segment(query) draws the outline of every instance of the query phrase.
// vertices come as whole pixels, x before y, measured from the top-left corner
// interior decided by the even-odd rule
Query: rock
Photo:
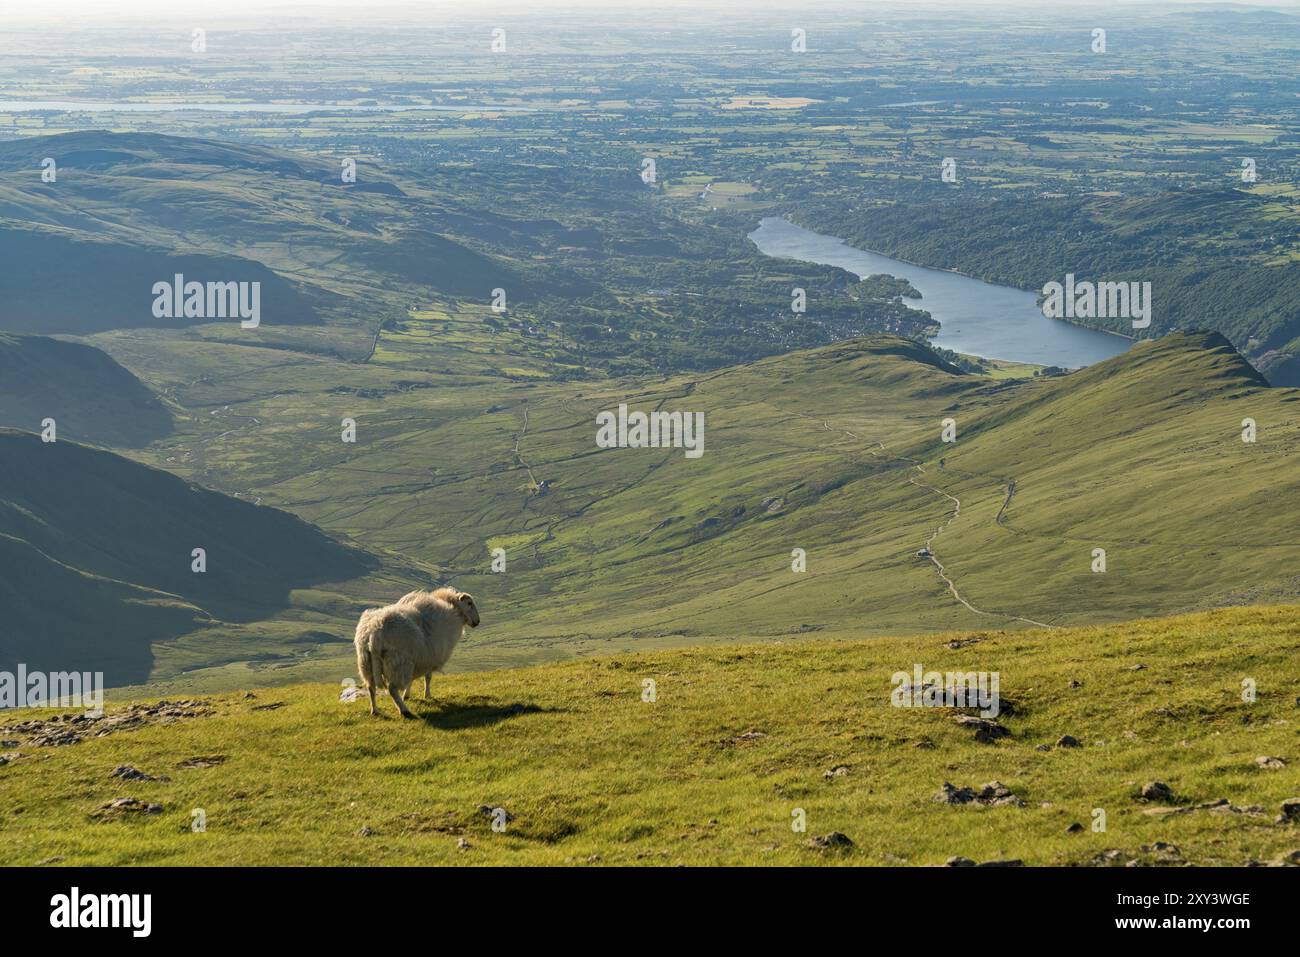
[[[1143,664],[1139,663],[1132,666],[1127,670],[1134,671],[1138,671],[1145,670],[1146,666]]]
[[[223,755],[210,755],[208,756],[200,756],[187,759],[178,763],[178,767],[186,769],[202,769],[217,766],[224,763],[226,759]]]
[[[767,737],[766,733],[754,730],[751,730],[738,735],[735,740],[742,741],[756,740]]]
[[[1280,855],[1273,863],[1273,866],[1296,866],[1300,867],[1300,849]]]
[[[251,700],[257,697],[253,692],[249,691],[244,693],[242,697],[246,700]]]
[[[850,767],[847,765],[837,765],[823,773],[824,779],[831,779],[836,777],[845,776],[850,773]]]
[[[1082,746],[1079,740],[1068,734],[1060,737],[1056,742],[1056,746],[1062,748],[1078,748]]]
[[[959,856],[954,856],[946,860],[944,866],[949,867],[973,867],[977,866],[975,861],[965,857]]]
[[[514,816],[503,808],[485,804],[480,804],[477,808],[478,812],[483,815],[489,817],[494,817],[496,811],[500,810],[504,815],[504,819],[507,823],[515,820]]]
[[[977,803],[987,806],[1003,806],[1007,805],[1021,807],[1025,806],[1025,802],[1002,784],[995,781],[985,785],[978,791],[970,787],[957,788],[946,781],[932,799],[942,803],[958,805],[972,803]]]
[[[956,724],[975,731],[975,740],[982,743],[991,743],[999,738],[1010,736],[1010,731],[995,720],[967,715],[959,715],[954,718]]]
[[[461,850],[467,850],[472,849],[473,845],[468,840],[463,837],[457,839],[457,848]]]
[[[1068,684],[1069,689],[1077,689],[1083,687],[1083,682],[1076,679],[1072,679]]]
[[[1049,752],[1052,750],[1052,746],[1044,743],[1039,745],[1035,747],[1035,750],[1039,752]]]
[[[1287,766],[1287,762],[1282,758],[1270,756],[1260,756],[1255,759],[1255,763],[1261,768],[1273,770],[1281,769]]]
[[[1079,833],[1085,830],[1084,826],[1078,822],[1074,822],[1066,828],[1067,833]]]
[[[101,815],[112,815],[142,813],[149,814],[161,813],[164,809],[161,805],[144,802],[134,798],[122,797],[100,807],[99,811]]]
[[[1143,845],[1140,850],[1144,853],[1153,855],[1168,860],[1181,859],[1181,849],[1175,845],[1166,842],[1158,841],[1151,846]]]
[[[1114,866],[1119,864],[1122,860],[1124,856],[1122,851],[1118,849],[1108,849],[1097,854],[1093,859],[1092,863],[1095,865],[1107,865]]]
[[[1140,792],[1142,799],[1150,801],[1169,802],[1173,801],[1173,793],[1169,786],[1161,782],[1150,782],[1143,785]]]
[[[21,743],[19,740],[3,739],[0,742],[0,749],[7,750],[12,750],[18,748]]]
[[[805,842],[807,846],[818,849],[829,849],[846,850],[854,846],[854,842],[841,832],[836,831],[825,835],[812,837]]]
[[[343,703],[349,703],[366,698],[367,694],[364,688],[356,685],[351,685],[341,689],[339,697],[339,701]]]
[[[984,867],[1018,867],[1023,866],[1023,861],[1019,859],[1007,859],[1003,860],[986,861],[977,866]]]
[[[120,765],[114,769],[110,776],[129,781],[166,781],[170,779],[164,777],[155,777],[133,767],[125,765]]]
[[[357,831],[357,836],[362,837],[368,837],[372,835],[374,831],[368,826],[364,826]]]
[[[1295,823],[1300,823],[1300,798],[1292,798],[1282,801],[1280,822]]]

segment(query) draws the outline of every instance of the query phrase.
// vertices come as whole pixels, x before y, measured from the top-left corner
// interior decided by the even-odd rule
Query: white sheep
[[[450,657],[466,626],[477,627],[481,619],[472,597],[467,593],[444,587],[436,590],[411,592],[393,604],[363,612],[354,635],[359,675],[369,694],[371,715],[377,715],[376,689],[387,688],[404,718],[415,717],[404,701],[417,674],[425,677],[425,697],[429,697],[432,672],[441,670]]]

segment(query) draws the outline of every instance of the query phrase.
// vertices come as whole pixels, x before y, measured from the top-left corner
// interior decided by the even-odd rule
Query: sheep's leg
[[[389,684],[389,692],[399,709],[404,718],[414,718],[415,716],[408,708],[403,698],[400,686],[395,682]]]
[[[424,677],[424,696],[425,700],[431,700],[431,673],[426,673]]]
[[[376,690],[373,684],[367,682],[366,687],[368,692],[370,704],[370,714],[374,716],[379,714],[376,704]]]

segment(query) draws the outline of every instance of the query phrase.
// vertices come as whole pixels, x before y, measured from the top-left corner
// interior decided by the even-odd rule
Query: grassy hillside
[[[49,711],[6,714],[0,734],[18,756],[0,766],[0,864],[88,864],[941,864],[952,856],[1040,864],[1156,864],[1235,865],[1275,861],[1300,849],[1300,825],[1277,823],[1282,802],[1297,797],[1296,693],[1300,686],[1300,615],[1291,607],[1255,607],[1065,631],[983,632],[841,642],[797,637],[727,648],[666,651],[438,678],[432,702],[413,701],[419,721],[400,721],[390,703],[373,719],[364,701],[340,702],[338,681],[216,697],[136,711],[140,724],[108,727],[128,711],[116,700],[96,730],[113,733],[54,748],[33,742],[42,729],[12,725],[52,719]],[[891,675],[923,668],[999,672],[1004,736],[984,744],[947,709],[890,707]],[[1024,803],[951,805],[933,800],[945,783],[978,789],[996,780]],[[849,836],[851,849],[816,849],[806,842],[836,831]],[[1155,781],[1169,786],[1168,800],[1143,800],[1139,790]],[[157,811],[105,808],[123,797],[159,807]],[[126,780],[113,774],[124,765],[160,780]],[[504,832],[493,831],[491,810],[500,807],[509,815]],[[195,808],[206,814],[206,833],[190,830]],[[791,830],[796,808],[806,812],[806,833]],[[1246,678],[1258,686],[1253,704],[1241,696]],[[1095,808],[1105,812],[1105,831],[1092,830]],[[655,682],[654,702],[642,700],[647,678]],[[1282,769],[1261,766],[1257,758],[1281,758]],[[1064,734],[1081,746],[1057,745]]]
[[[698,376],[569,383],[431,372],[409,351],[397,386],[386,368],[401,344],[384,336],[374,363],[348,367],[329,392],[320,392],[320,362],[223,372],[218,358],[149,383],[166,392],[182,377],[203,382],[175,386],[178,402],[200,411],[149,456],[193,480],[281,507],[417,572],[415,581],[453,580],[481,600],[487,626],[459,667],[484,667],[619,649],[645,649],[808,633],[842,639],[915,630],[1088,624],[1232,604],[1294,601],[1299,484],[1293,464],[1299,429],[1293,390],[1268,388],[1219,336],[1175,334],[1069,376],[1013,380],[957,374],[913,342],[890,338],[858,340]],[[337,640],[308,655],[267,633],[258,651],[281,658],[276,674],[201,670],[204,648],[188,638],[159,650],[154,679],[167,682],[186,668],[185,688],[223,689],[265,680],[323,679],[344,664],[357,609],[403,593],[364,585],[330,629]],[[670,449],[597,449],[594,414],[622,402],[634,408],[703,411],[706,453],[697,460]],[[443,359],[469,368],[481,348],[471,340],[445,350]],[[356,444],[339,441],[344,416],[359,424]],[[957,443],[940,442],[943,419],[957,421]],[[1257,442],[1241,442],[1241,421],[1257,421]],[[506,572],[490,571],[492,548],[506,551]],[[1106,572],[1092,572],[1094,548],[1107,549]],[[791,570],[795,548],[806,551],[806,572]],[[915,554],[929,543],[934,561]]]
[[[60,437],[107,446],[140,447],[171,432],[172,412],[137,378],[98,349],[83,344],[46,338],[0,334],[0,426],[39,432],[43,419],[54,418]]]

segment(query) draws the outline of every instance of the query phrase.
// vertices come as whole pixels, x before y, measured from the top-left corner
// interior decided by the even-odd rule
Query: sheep
[[[410,592],[393,604],[362,612],[354,638],[359,675],[369,694],[371,715],[377,715],[376,690],[386,687],[404,718],[415,718],[404,702],[416,675],[425,676],[425,697],[429,698],[431,674],[441,669],[449,659],[466,626],[473,628],[480,624],[480,616],[472,597],[467,593],[444,587],[436,590]]]

